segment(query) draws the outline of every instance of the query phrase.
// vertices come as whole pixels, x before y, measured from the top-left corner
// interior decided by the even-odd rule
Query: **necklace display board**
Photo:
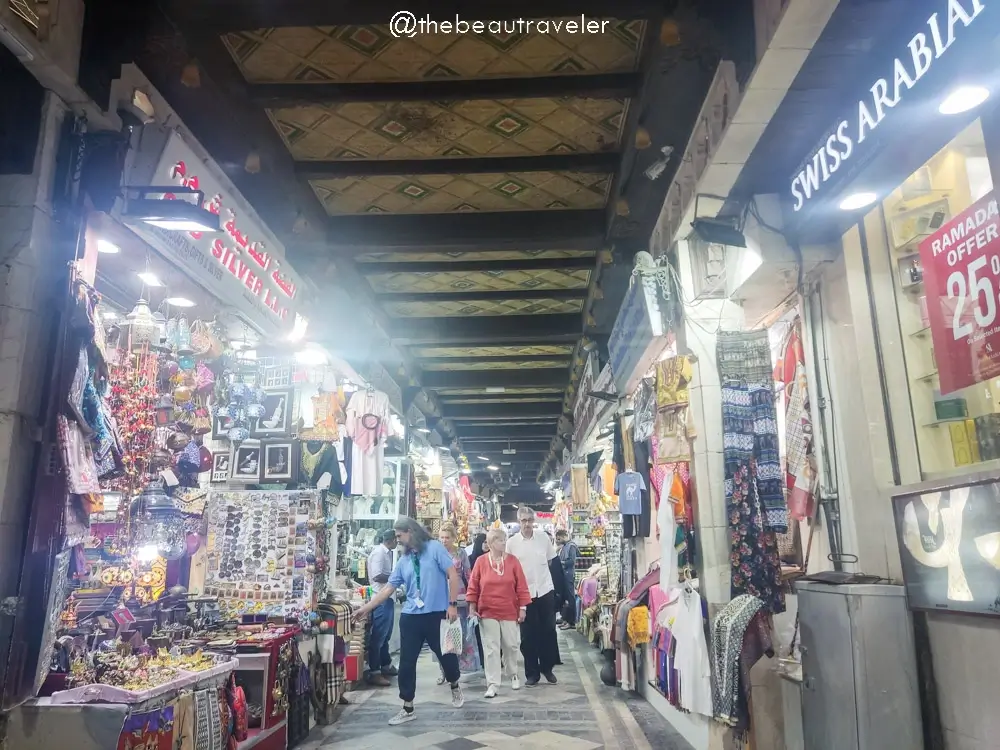
[[[252,614],[261,614],[281,616],[298,615],[311,608],[317,556],[317,527],[325,527],[325,519],[320,520],[321,511],[318,492],[218,491],[210,494],[206,513],[208,522],[206,593],[219,596],[220,610],[228,617]]]

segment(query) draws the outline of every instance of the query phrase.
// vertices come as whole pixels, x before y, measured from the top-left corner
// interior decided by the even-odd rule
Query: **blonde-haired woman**
[[[480,557],[472,571],[466,595],[471,617],[479,616],[485,657],[485,668],[487,684],[486,698],[495,698],[501,683],[503,665],[511,678],[512,690],[520,689],[518,674],[519,670],[520,639],[519,624],[525,620],[527,605],[532,602],[524,572],[516,556],[506,554],[506,535],[503,530],[493,529],[487,535],[488,553]],[[501,664],[501,649],[506,664]]]
[[[440,529],[438,539],[452,558],[454,566],[459,576],[460,585],[459,594],[459,615],[462,627],[463,637],[463,647],[459,659],[460,670],[463,675],[470,675],[479,672],[482,668],[479,659],[478,650],[474,628],[470,628],[468,623],[469,611],[466,602],[466,592],[471,572],[471,568],[468,555],[464,548],[458,545],[458,534],[455,526],[450,523],[443,523]],[[443,673],[438,683],[443,685],[444,679]]]

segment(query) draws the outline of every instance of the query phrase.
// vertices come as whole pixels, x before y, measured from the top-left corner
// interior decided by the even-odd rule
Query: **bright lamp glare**
[[[499,470],[500,469],[496,466],[491,464],[486,467],[488,471],[495,472]]]
[[[877,199],[877,195],[873,192],[859,192],[850,195],[843,199],[839,205],[839,209],[847,211],[856,210],[873,204]]]
[[[421,433],[428,434],[432,431],[428,428],[424,427],[417,427],[416,430]]]
[[[951,115],[963,113],[979,106],[989,98],[990,93],[987,88],[980,86],[961,86],[948,94],[939,107],[939,113],[946,115]]]
[[[489,461],[491,460],[487,457],[480,455],[476,457],[479,458],[477,459],[484,461]]]
[[[156,545],[150,544],[149,545],[145,545],[139,548],[136,553],[136,559],[140,562],[153,562],[159,555],[158,549]]]
[[[318,366],[326,363],[327,359],[325,352],[318,348],[308,348],[296,352],[295,356],[297,363],[309,366]]]
[[[152,226],[167,230],[184,231],[199,231],[206,232],[217,231],[219,227],[213,227],[206,223],[191,219],[175,218],[155,218],[151,219],[143,219],[144,222]]]
[[[188,308],[195,306],[195,302],[183,297],[171,297],[166,299],[166,302],[170,305],[177,307]]]
[[[100,238],[97,242],[97,249],[99,253],[108,254],[116,254],[120,252],[120,247],[112,242]]]
[[[102,313],[103,319],[108,320],[114,320],[118,318],[117,313],[111,311],[107,311]]]
[[[304,338],[308,328],[309,320],[300,314],[296,313],[292,331],[288,334],[287,339],[290,341],[298,341]]]
[[[137,275],[143,283],[150,287],[161,287],[164,285],[154,273],[146,271],[148,272],[139,272]]]

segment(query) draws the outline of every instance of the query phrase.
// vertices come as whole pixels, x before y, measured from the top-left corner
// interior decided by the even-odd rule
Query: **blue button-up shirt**
[[[389,578],[389,584],[397,588],[402,585],[406,586],[406,601],[402,609],[402,614],[423,614],[447,611],[449,604],[448,570],[453,567],[453,560],[443,545],[435,540],[429,540],[425,546],[419,560],[420,576],[419,592],[413,563],[414,553],[408,552],[401,556]],[[423,603],[422,607],[417,605],[418,597]]]

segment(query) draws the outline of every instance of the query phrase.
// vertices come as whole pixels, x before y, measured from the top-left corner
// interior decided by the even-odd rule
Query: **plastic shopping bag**
[[[463,648],[463,636],[461,622],[457,618],[453,623],[444,618],[440,625],[440,634],[441,650],[442,654],[448,654],[461,655]]]

